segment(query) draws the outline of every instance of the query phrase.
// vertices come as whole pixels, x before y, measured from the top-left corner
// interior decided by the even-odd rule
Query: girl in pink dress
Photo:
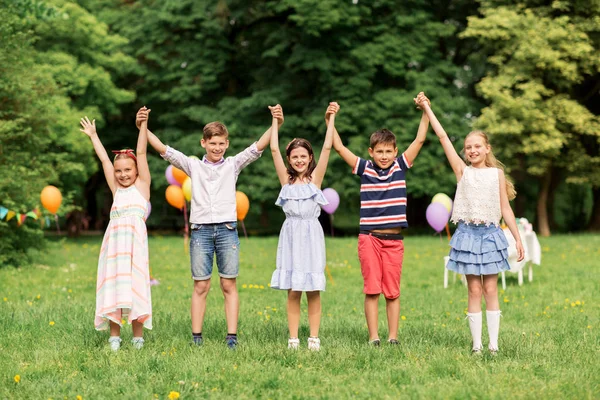
[[[151,179],[146,155],[147,139],[147,119],[141,124],[137,146],[137,158],[132,149],[115,151],[114,163],[110,160],[96,132],[95,120],[91,121],[86,117],[81,119],[82,132],[89,136],[102,165],[107,182],[113,194],[113,202],[110,213],[110,221],[104,236],[100,252],[97,276],[95,326],[97,330],[110,330],[109,344],[113,351],[119,350],[121,342],[120,333],[122,323],[126,321],[134,326],[132,343],[135,349],[141,349],[144,343],[143,328],[152,329],[152,315],[147,232],[145,222],[149,201]]]

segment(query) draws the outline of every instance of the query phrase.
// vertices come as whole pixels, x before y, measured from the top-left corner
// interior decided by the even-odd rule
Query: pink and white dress
[[[150,283],[148,246],[147,233],[145,221],[148,207],[148,203],[135,186],[131,185],[127,188],[118,188],[115,194],[110,214],[110,221],[103,239],[98,265],[96,296],[95,329],[100,330],[105,330],[109,328],[109,320],[121,325],[123,320],[129,323],[135,320],[142,323],[145,328],[152,329],[152,313]]]

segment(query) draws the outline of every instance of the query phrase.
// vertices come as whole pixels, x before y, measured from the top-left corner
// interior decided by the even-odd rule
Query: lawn
[[[30,399],[177,398],[296,398],[362,398],[556,398],[575,399],[600,398],[600,235],[565,235],[542,239],[543,256],[542,265],[534,269],[534,280],[518,286],[516,275],[507,275],[507,288],[500,296],[503,313],[500,332],[500,354],[470,355],[470,335],[465,317],[467,289],[458,282],[443,289],[443,257],[448,251],[447,241],[434,237],[407,237],[401,288],[401,322],[399,347],[369,348],[363,312],[362,280],[356,253],[356,238],[327,238],[328,290],[322,295],[323,311],[321,334],[322,351],[316,354],[306,350],[307,328],[305,302],[300,336],[302,349],[296,352],[287,350],[286,294],[268,287],[275,260],[277,238],[241,238],[241,273],[237,283],[240,294],[240,346],[233,352],[224,345],[225,325],[222,296],[216,280],[210,292],[204,330],[205,344],[201,347],[191,347],[189,309],[192,287],[188,259],[181,237],[150,237],[152,273],[161,283],[153,288],[154,330],[145,332],[146,346],[139,352],[130,347],[131,327],[123,328],[123,347],[117,354],[108,350],[108,333],[94,331],[96,265],[101,238],[55,239],[33,267],[0,269],[0,398]],[[380,301],[380,336],[386,337],[384,302]],[[488,342],[484,319],[484,347]]]

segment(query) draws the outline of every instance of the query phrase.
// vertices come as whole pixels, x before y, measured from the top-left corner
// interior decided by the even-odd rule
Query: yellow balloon
[[[244,193],[240,191],[236,191],[236,201],[237,219],[243,221],[245,218],[249,210],[249,201],[248,197]]]
[[[431,202],[432,203],[440,203],[445,206],[449,213],[452,211],[453,202],[450,198],[450,197],[443,193],[437,193],[433,198]]]
[[[183,194],[184,194],[186,200],[189,201],[191,200],[192,192],[191,178],[188,177],[187,176],[182,185]]]

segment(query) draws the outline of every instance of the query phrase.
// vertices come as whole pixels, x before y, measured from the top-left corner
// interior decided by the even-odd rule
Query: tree
[[[550,221],[547,205],[552,202],[553,188],[564,178],[569,182],[586,183],[598,188],[600,177],[600,156],[599,152],[600,120],[590,109],[591,98],[598,101],[598,91],[586,92],[583,88],[598,78],[600,59],[597,43],[592,38],[598,28],[599,6],[585,2],[554,2],[550,5],[541,5],[536,1],[492,1],[483,1],[480,11],[483,17],[469,17],[469,27],[462,36],[477,39],[488,57],[489,71],[477,86],[479,93],[489,103],[475,125],[493,134],[500,156],[516,164],[515,169],[521,168],[540,181],[537,197],[537,221],[540,233],[544,236],[550,235]]]

